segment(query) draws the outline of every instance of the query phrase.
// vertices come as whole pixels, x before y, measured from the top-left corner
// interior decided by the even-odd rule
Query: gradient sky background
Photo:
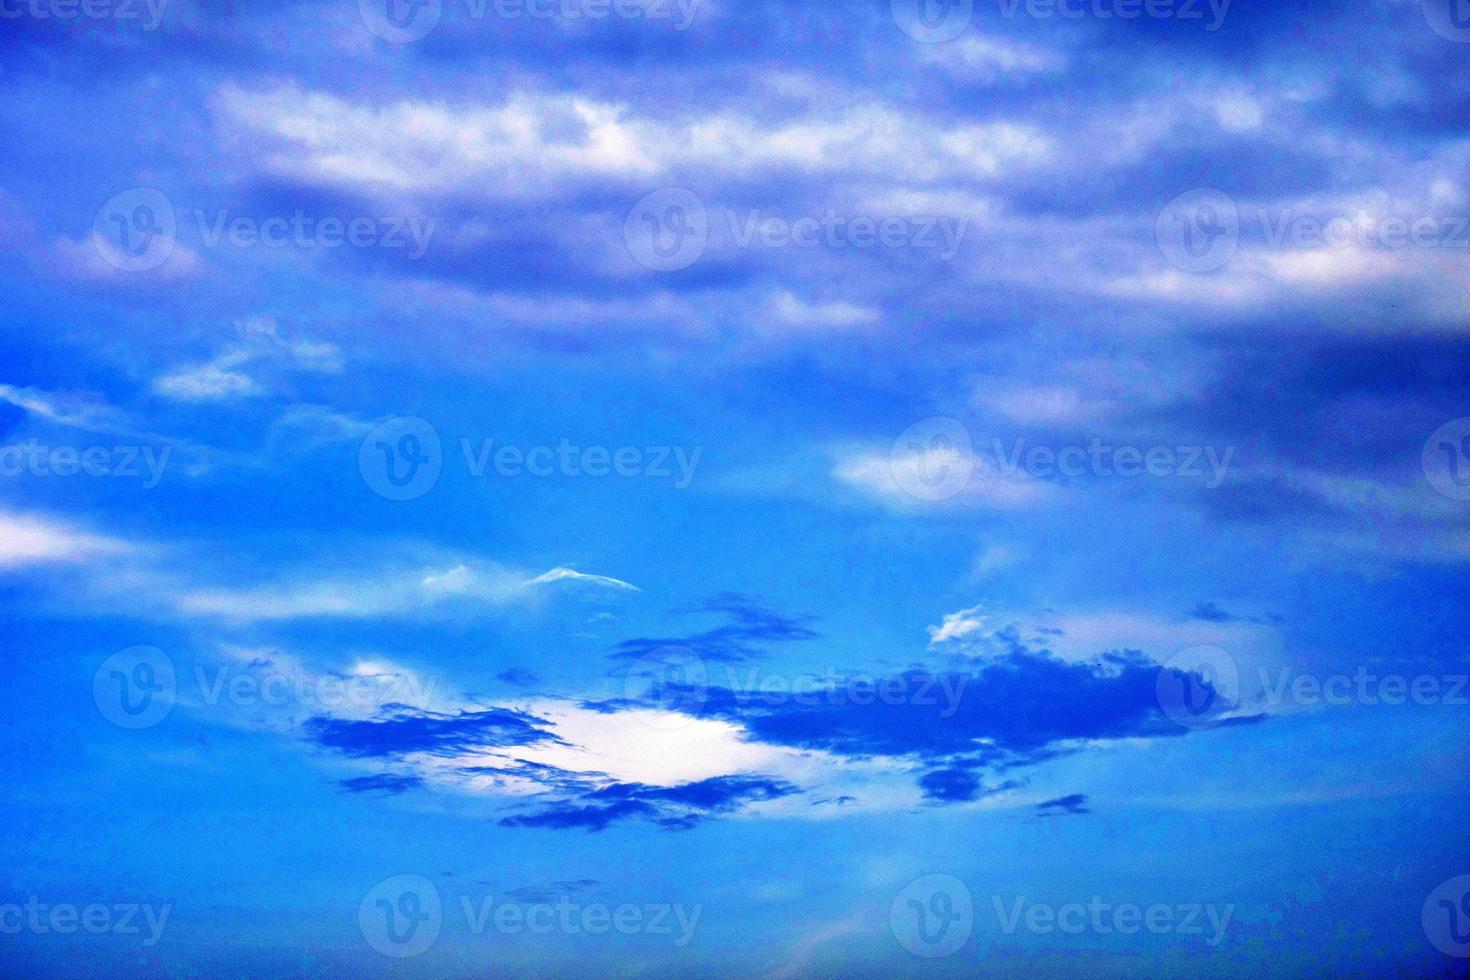
[[[1020,5],[619,0],[538,7],[445,0],[387,15],[383,3],[172,0],[161,7],[96,0],[73,19],[64,0],[0,0],[0,604],[5,642],[0,970],[11,976],[560,976],[1459,975],[1470,952],[1467,851],[1470,492],[1470,15],[1462,0],[1166,4]],[[692,935],[473,930],[460,904],[699,907]],[[1006,930],[995,908],[1093,902],[1231,909],[1224,933]],[[169,906],[160,936],[33,928],[3,905]],[[421,952],[384,937],[406,891],[441,901],[438,937]],[[1323,704],[1309,686],[1345,674],[1344,696]],[[936,937],[934,921],[958,901],[974,912]],[[1394,697],[1392,675],[1433,695]]]

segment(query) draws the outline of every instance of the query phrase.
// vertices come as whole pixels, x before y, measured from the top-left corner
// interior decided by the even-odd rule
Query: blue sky
[[[1470,947],[1466,844],[1470,509],[1470,12],[1461,1],[869,0],[824,6],[720,0],[0,1],[0,596],[7,653],[0,973],[9,976],[788,976],[1459,975]]]

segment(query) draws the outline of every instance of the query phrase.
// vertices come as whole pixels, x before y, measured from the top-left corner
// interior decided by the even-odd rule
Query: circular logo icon
[[[966,489],[975,468],[972,437],[963,423],[951,417],[931,417],[909,427],[895,441],[890,451],[889,468],[894,481],[907,494],[917,499],[934,502],[950,499]]]
[[[1182,651],[1161,667],[1156,682],[1157,701],[1165,716],[1184,728],[1198,729],[1211,727],[1238,704],[1240,696],[1239,670],[1234,660],[1224,649],[1213,646],[1199,646]]]
[[[151,188],[135,188],[115,195],[104,204],[95,216],[91,235],[93,246],[108,265],[125,272],[149,271],[162,265],[173,252],[176,242],[177,222],[175,210],[167,197],[159,191]]]
[[[1458,43],[1470,43],[1470,0],[1423,0],[1423,9],[1427,20],[1432,29],[1443,38]]]
[[[1425,445],[1422,455],[1423,470],[1431,486],[1443,496],[1460,501],[1470,501],[1470,418],[1460,418],[1445,424],[1433,434]]]
[[[890,908],[890,927],[898,942],[912,954],[925,958],[938,958],[952,955],[964,946],[972,933],[974,920],[973,901],[969,889],[961,880],[949,875],[933,875],[916,880],[903,889],[893,901]]]
[[[1214,189],[1196,189],[1180,195],[1172,200],[1159,214],[1156,224],[1156,240],[1163,255],[1174,266],[1188,272],[1201,273],[1218,270],[1230,262],[1239,247],[1240,225],[1238,206],[1229,195]]]
[[[1424,932],[1432,944],[1445,955],[1458,958],[1470,958],[1470,875],[1461,875],[1444,882],[1431,893],[1423,905],[1421,919]]]
[[[892,15],[901,29],[913,39],[922,43],[938,44],[953,40],[965,32],[973,18],[974,0],[891,0]]]
[[[640,715],[648,724],[661,729],[678,729],[686,726],[698,718],[708,700],[708,673],[704,661],[691,649],[678,646],[669,646],[652,650],[631,664],[624,678],[623,694],[626,700],[648,705],[659,710]]]
[[[99,666],[92,679],[94,701],[103,717],[121,728],[135,730],[149,728],[163,721],[171,711],[176,698],[176,677],[173,662],[162,650],[149,646],[135,646],[114,653]]]
[[[421,39],[428,35],[437,25],[442,13],[442,0],[359,0],[359,10],[361,18],[369,30],[376,36],[391,43],[410,43]]]
[[[378,883],[362,899],[358,912],[358,922],[361,933],[369,945],[381,955],[396,958],[407,958],[420,955],[429,949],[437,939],[442,925],[442,910],[440,894],[434,884],[423,876],[406,874],[392,877]]]
[[[403,501],[416,499],[426,494],[437,484],[442,468],[442,450],[438,433],[431,424],[421,418],[401,417],[384,422],[369,433],[359,448],[359,468],[365,482],[375,492],[388,500]]]
[[[701,258],[708,244],[709,232],[708,214],[701,199],[691,191],[681,188],[669,188],[652,193],[641,199],[628,214],[624,226],[624,238],[631,256],[640,264],[653,271],[666,272],[682,270],[692,265]]]

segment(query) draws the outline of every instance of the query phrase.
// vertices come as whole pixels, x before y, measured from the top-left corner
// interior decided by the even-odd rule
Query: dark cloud
[[[520,686],[527,686],[536,684],[541,681],[541,676],[525,668],[513,667],[496,675],[496,679],[509,684]]]
[[[1284,621],[1283,617],[1275,614],[1263,617],[1240,615],[1225,609],[1212,600],[1198,604],[1190,613],[1191,618],[1202,621],[1217,623],[1251,623],[1261,625],[1281,625]]]
[[[559,881],[544,885],[523,886],[509,890],[504,895],[509,901],[533,904],[543,904],[550,903],[577,893],[582,893],[598,887],[601,883],[594,879],[580,879],[571,881]]]
[[[972,766],[961,764],[925,773],[918,782],[927,799],[943,803],[969,802],[1016,788],[1020,785],[1015,781],[1007,781],[997,786],[991,787],[984,785],[979,772]]]
[[[671,787],[657,787],[636,783],[618,783],[586,793],[574,799],[557,802],[534,813],[503,818],[501,822],[504,826],[601,831],[617,821],[636,818],[649,821],[668,829],[690,829],[708,817],[734,812],[752,803],[776,799],[800,792],[796,787],[785,781],[762,776],[737,775],[718,777]]]
[[[341,788],[349,792],[362,794],[371,793],[379,793],[385,795],[397,795],[423,786],[423,780],[420,776],[384,773],[340,780],[338,784]]]
[[[611,656],[619,660],[635,660],[666,647],[687,648],[704,660],[716,662],[740,662],[758,655],[758,644],[812,640],[819,635],[811,629],[809,617],[795,618],[776,613],[750,597],[734,593],[718,593],[699,606],[679,611],[687,614],[700,613],[723,614],[732,620],[729,624],[692,635],[658,638],[643,637],[622,641]]]
[[[1018,651],[968,672],[931,672],[919,669],[835,689],[818,696],[763,692],[755,697],[726,689],[709,689],[704,713],[743,724],[756,740],[853,756],[910,755],[928,759],[980,753],[998,762],[1025,757],[1066,740],[1178,734],[1160,711],[1155,690],[1159,667],[1134,653],[1113,655],[1101,664],[1070,664],[1045,654]]]
[[[1214,602],[1207,602],[1197,605],[1191,613],[1191,617],[1195,619],[1210,622],[1221,623],[1240,622],[1242,618],[1225,610]]]
[[[503,709],[445,714],[429,712],[398,705],[386,706],[381,716],[370,721],[316,716],[305,723],[305,731],[316,744],[355,757],[384,757],[420,752],[451,757],[472,749],[523,745],[562,741],[540,726],[547,723],[531,715]]]
[[[1015,784],[987,788],[976,769],[997,773],[1036,765],[1072,751],[1073,742],[1138,737],[1178,737],[1187,732],[1164,713],[1159,702],[1160,667],[1136,651],[1109,652],[1093,663],[1068,663],[1049,654],[1016,647],[979,667],[937,672],[916,668],[880,679],[854,680],[819,691],[788,692],[750,691],[688,686],[660,692],[662,707],[682,701],[695,713],[739,723],[754,741],[855,757],[908,756],[930,765],[919,781],[927,799],[943,802],[968,801]],[[1264,717],[1229,718],[1236,706],[1221,698],[1209,703],[1217,724],[1247,724]],[[624,699],[585,705],[594,710],[616,712],[644,705]],[[1206,677],[1188,677],[1197,687],[1213,690]]]
[[[1087,806],[1088,798],[1085,794],[1073,794],[1044,802],[1036,806],[1043,816],[1070,815],[1076,815],[1087,814],[1091,812]]]

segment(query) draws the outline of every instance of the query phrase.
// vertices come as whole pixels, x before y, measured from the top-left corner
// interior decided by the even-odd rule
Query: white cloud
[[[1242,619],[1220,622],[1177,616],[1173,617],[1129,610],[1105,610],[1065,614],[1049,610],[1037,613],[1017,613],[977,606],[945,615],[940,625],[928,627],[932,645],[947,644],[977,658],[1010,653],[1013,640],[1033,649],[1045,649],[1067,662],[1090,663],[1108,651],[1137,650],[1160,663],[1187,649],[1200,646],[1217,646],[1239,659],[1254,658],[1280,650],[1281,639],[1278,629],[1265,623]]]
[[[1059,70],[1066,64],[1066,58],[1060,53],[1047,48],[971,32],[951,43],[922,46],[922,53],[929,62],[940,65],[957,77],[989,84],[1003,78],[1017,78],[1032,74]]]
[[[572,582],[637,592],[642,591],[630,583],[614,578],[604,576],[584,574],[568,568],[557,567],[532,579],[526,584],[531,585],[549,584],[559,582]]]
[[[237,351],[222,356],[208,363],[175,371],[157,379],[152,386],[156,392],[173,400],[188,402],[214,401],[263,395],[264,391],[251,377],[235,369],[249,360],[249,355]]]
[[[240,321],[235,325],[243,340],[208,362],[175,370],[155,380],[152,388],[164,397],[183,402],[221,401],[266,395],[268,391],[246,368],[253,368],[258,372],[288,370],[333,374],[342,371],[342,353],[336,345],[282,337],[273,318],[265,317]]]
[[[984,606],[976,606],[945,615],[939,627],[928,627],[931,647],[955,640],[959,640],[978,633],[984,629],[987,619],[982,613]]]
[[[1055,498],[1059,492],[1057,488],[1019,471],[1008,471],[996,462],[953,447],[928,447],[921,453],[892,454],[885,452],[863,451],[843,454],[834,465],[831,475],[840,483],[860,489],[880,502],[902,511],[926,508],[980,508],[1015,510],[1041,505]],[[950,493],[941,497],[913,493],[913,488],[924,485],[926,474],[967,472],[969,476]]]
[[[876,308],[840,301],[832,301],[812,303],[802,300],[787,290],[782,290],[772,295],[761,311],[762,319],[783,326],[799,330],[822,329],[843,329],[872,325],[878,321],[879,313]]]
[[[224,587],[194,586],[181,589],[171,605],[185,615],[256,621],[336,617],[357,619],[411,615],[425,615],[443,611],[468,613],[532,600],[531,589],[558,582],[578,585],[638,591],[634,586],[617,579],[557,568],[533,577],[486,561],[464,561],[445,566],[424,568],[386,567],[369,574],[344,578],[297,572],[285,583],[258,587]]]
[[[1004,121],[948,128],[921,120],[901,108],[869,103],[832,114],[780,119],[761,119],[726,113],[678,123],[639,115],[628,106],[595,101],[572,93],[514,92],[496,107],[458,106],[405,100],[375,107],[296,88],[256,91],[230,86],[218,92],[215,103],[220,124],[239,143],[251,166],[279,176],[345,186],[386,196],[459,194],[470,188],[487,197],[538,199],[561,196],[577,181],[659,178],[683,170],[730,178],[795,168],[814,174],[925,182],[992,176],[1045,159],[1051,143],[1033,127]]]
[[[1114,407],[1109,401],[1083,392],[1073,387],[1034,385],[982,392],[976,400],[998,411],[1013,420],[1027,424],[1068,424],[1092,420],[1109,413]]]
[[[0,568],[10,569],[39,564],[66,563],[83,563],[104,557],[126,553],[131,547],[124,541],[84,531],[54,519],[33,514],[22,514],[0,511]]]

